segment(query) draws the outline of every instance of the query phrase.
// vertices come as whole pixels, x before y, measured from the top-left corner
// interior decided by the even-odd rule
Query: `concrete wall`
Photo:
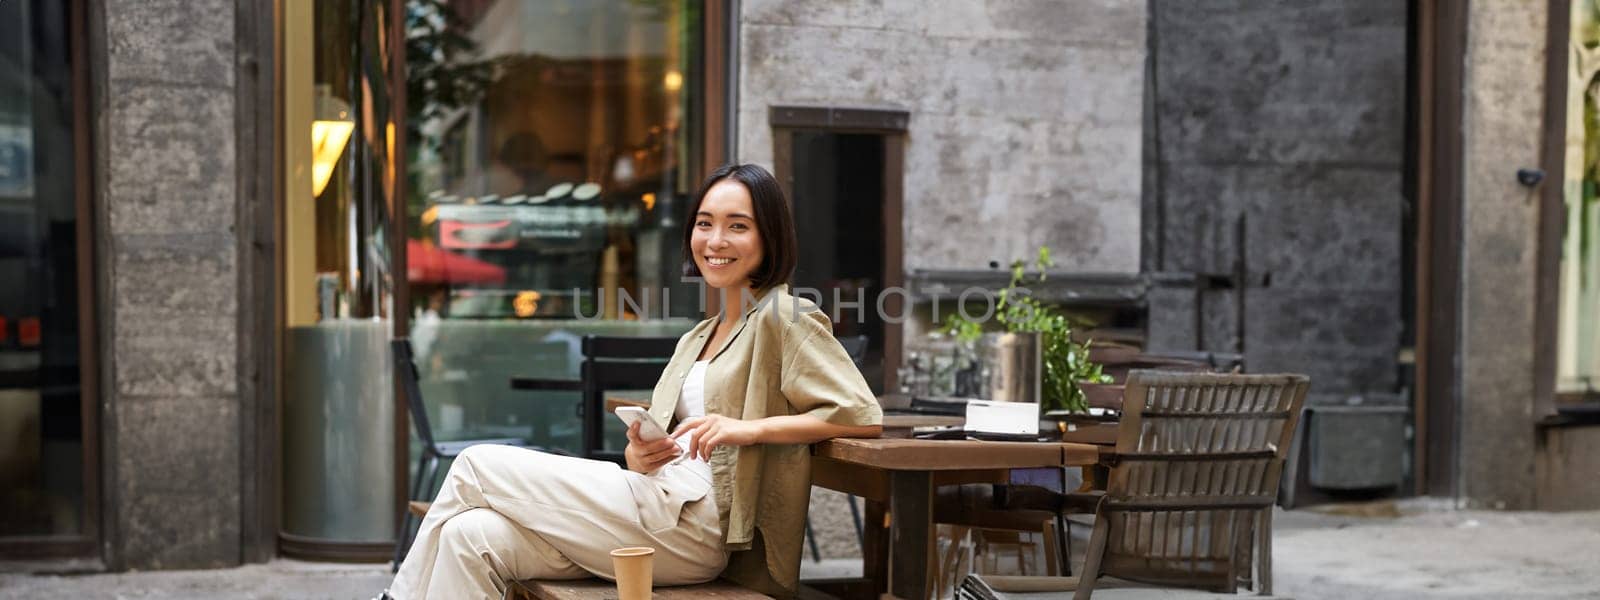
[[[1234,351],[1242,344],[1250,371],[1293,371],[1312,376],[1312,401],[1342,401],[1349,396],[1394,391],[1402,322],[1402,189],[1406,60],[1406,6],[1392,0],[1344,0],[1314,3],[1283,3],[1252,0],[1207,1],[1156,0],[1152,1],[1145,155],[1145,266],[1147,270],[1230,274],[1241,256],[1247,271],[1243,328],[1238,321],[1238,289],[1201,293],[1201,317],[1195,319],[1195,294],[1160,292],[1151,296],[1151,345],[1158,348]]]
[[[1050,245],[1062,269],[1135,273],[1139,268],[1141,130],[1146,9],[1144,0],[1101,0],[1064,3],[1042,0],[885,0],[880,2],[821,0],[741,0],[737,159],[772,166],[773,149],[767,111],[774,105],[896,106],[910,111],[904,182],[904,252],[906,269],[988,269],[988,262],[1033,256],[1039,245]],[[814,489],[812,519],[825,556],[857,556],[859,550],[841,494]]]
[[[737,158],[771,166],[773,153],[767,109],[780,104],[899,106],[912,112],[906,158],[904,227],[906,268],[986,268],[989,261],[1031,256],[1040,244],[1052,246],[1063,269],[1134,272],[1139,268],[1140,189],[1139,162],[1146,9],[1144,0],[1100,0],[1064,3],[1042,0],[887,0],[879,2],[820,0],[742,0]]]
[[[1471,2],[1469,15],[1463,98],[1463,248],[1460,440],[1459,493],[1470,504],[1498,508],[1532,508],[1534,497],[1533,353],[1538,216],[1537,189],[1521,187],[1514,178],[1518,167],[1538,167],[1542,137],[1547,14],[1545,4]]]
[[[110,0],[97,4],[90,36],[96,40],[91,56],[94,85],[96,209],[103,409],[103,500],[109,556],[113,568],[184,568],[237,564],[240,554],[240,415],[236,212],[238,208],[235,136],[235,5],[233,0]]]

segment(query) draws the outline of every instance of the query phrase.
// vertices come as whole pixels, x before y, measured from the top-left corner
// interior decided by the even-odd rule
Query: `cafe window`
[[[705,127],[702,86],[703,3],[685,0],[484,0],[412,2],[409,29],[407,249],[410,331],[431,422],[439,438],[518,437],[540,446],[578,450],[580,434],[576,393],[511,391],[511,377],[578,378],[583,335],[677,336],[701,315],[697,287],[682,281],[680,235],[686,208],[705,168],[700,159]]]
[[[81,375],[92,352],[82,343],[80,313],[79,273],[86,270],[87,253],[79,250],[79,233],[87,201],[81,203],[75,134],[74,103],[83,101],[73,83],[74,65],[69,52],[69,33],[81,5],[62,2],[0,1],[0,557],[36,557],[51,546],[73,553],[91,553],[96,527],[91,485],[87,486],[94,458],[85,455],[85,431],[93,432],[92,394],[84,392]]]
[[[283,194],[281,207],[282,331],[281,369],[282,487],[280,546],[286,554],[308,558],[384,556],[393,540],[396,402],[388,342],[394,333],[395,264],[395,215],[399,213],[397,139],[400,125],[396,35],[397,4],[388,0],[299,0],[283,3],[281,26]]]
[[[1600,98],[1594,66],[1600,63],[1600,5],[1592,0],[1572,2],[1572,37],[1573,59],[1569,61],[1568,104],[1565,197],[1566,218],[1560,263],[1560,282],[1556,392],[1558,399],[1569,401],[1600,401],[1600,156],[1596,125],[1600,120]]]

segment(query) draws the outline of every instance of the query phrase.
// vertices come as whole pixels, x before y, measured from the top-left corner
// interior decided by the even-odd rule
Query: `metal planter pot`
[[[1042,341],[1040,333],[993,333],[984,335],[980,340],[980,353],[990,370],[986,399],[998,401],[1039,403],[1042,398]]]

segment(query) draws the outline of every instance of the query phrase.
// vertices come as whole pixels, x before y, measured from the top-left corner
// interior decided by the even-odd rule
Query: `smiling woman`
[[[721,289],[737,283],[747,283],[755,289],[766,289],[789,280],[796,262],[796,243],[791,212],[773,176],[758,165],[725,165],[712,173],[700,193],[701,202],[694,210],[695,225],[684,233],[684,276],[704,277],[708,285]]]
[[[627,431],[626,471],[613,464],[485,443],[466,449],[453,465],[388,593],[403,600],[451,589],[476,597],[500,596],[506,580],[537,578],[573,579],[591,573],[610,578],[615,575],[608,551],[621,545],[655,548],[654,583],[666,585],[706,582],[719,576],[762,593],[786,597],[797,593],[798,564],[810,489],[809,444],[838,437],[872,437],[881,434],[882,413],[869,387],[831,332],[829,319],[811,302],[789,295],[786,284],[795,264],[796,240],[787,205],[771,173],[753,165],[733,165],[715,170],[694,201],[694,219],[685,225],[686,272],[703,274],[708,285],[724,293],[720,311],[683,335],[652,393],[649,416],[654,425],[678,424],[669,438],[643,439],[638,421]]]
[[[760,234],[756,231],[751,199],[744,186],[731,182],[722,182],[710,188],[695,216],[695,225],[691,232],[691,253],[687,258],[712,287],[725,288],[736,283],[748,283],[756,266],[761,265],[762,247]]]

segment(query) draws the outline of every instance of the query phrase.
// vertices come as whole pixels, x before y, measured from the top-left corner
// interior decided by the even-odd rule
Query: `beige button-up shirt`
[[[725,345],[712,356],[705,375],[706,412],[746,420],[785,415],[806,414],[833,424],[853,426],[882,425],[882,411],[869,387],[840,344],[832,336],[830,319],[811,301],[788,294],[788,287],[779,285],[745,307]],[[718,447],[712,454],[713,485],[727,548],[732,553],[723,577],[742,585],[774,596],[792,596],[797,592],[799,567],[811,482],[809,446],[794,444],[759,444],[745,447]],[[700,323],[681,338],[673,356],[653,392],[650,415],[663,426],[671,422],[685,377],[711,337],[717,321],[714,317]],[[679,497],[680,504],[699,498]]]

